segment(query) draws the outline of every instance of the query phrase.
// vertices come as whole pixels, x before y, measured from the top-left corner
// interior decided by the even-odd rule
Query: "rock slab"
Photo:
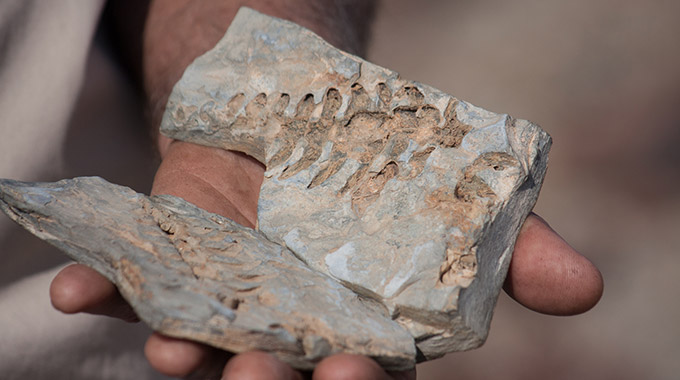
[[[146,196],[96,177],[84,177],[52,183],[29,183],[0,179],[0,208],[14,220],[36,235],[61,249],[74,259],[95,269],[114,283],[142,320],[152,328],[168,335],[196,340],[230,351],[262,350],[271,352],[298,368],[311,369],[318,360],[335,353],[348,352],[371,356],[387,368],[412,368],[416,352],[411,336],[387,315],[385,310],[373,301],[358,296],[329,277],[310,269],[284,247],[269,241],[258,232],[172,196]]]
[[[147,197],[97,179],[85,178],[51,184],[29,184],[6,180],[0,183],[0,207],[20,224],[111,279],[145,322],[165,334],[194,339],[235,352],[257,349],[270,351],[297,368],[310,368],[323,357],[342,351],[371,356],[387,369],[411,369],[416,361],[438,358],[448,352],[475,348],[484,342],[520,226],[536,201],[547,165],[550,137],[535,124],[484,110],[425,85],[400,78],[398,74],[331,47],[317,35],[294,24],[242,8],[219,44],[191,64],[169,98],[161,129],[168,136],[185,141],[244,152],[263,162],[267,167],[258,205],[258,230],[249,229],[172,197]]]
[[[446,352],[477,347],[486,337],[493,309],[509,263],[515,238],[523,221],[535,203],[546,168],[551,138],[535,124],[484,110],[428,86],[401,78],[398,74],[332,47],[315,34],[294,24],[242,9],[222,41],[188,68],[170,96],[160,131],[173,138],[247,153],[266,165],[265,179],[261,189],[258,212],[258,229],[270,240],[287,247],[312,269],[329,275],[357,293],[384,304],[390,315],[411,333],[423,358],[436,358]]]

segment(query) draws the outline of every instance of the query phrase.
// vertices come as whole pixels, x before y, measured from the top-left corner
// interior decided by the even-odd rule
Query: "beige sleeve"
[[[148,329],[142,324],[131,324],[111,318],[84,314],[66,315],[51,308],[48,292],[50,281],[62,267],[33,275],[0,289],[0,378],[5,379],[114,379],[118,380],[137,379],[160,379],[164,377],[154,372],[144,359],[143,352],[144,339],[148,336]]]
[[[0,177],[28,180],[47,180],[60,173],[60,161],[70,119],[83,81],[88,53],[104,0],[0,0]],[[27,273],[13,273],[13,278],[24,277],[14,283],[0,277],[0,310],[0,379],[144,379],[163,378],[150,368],[143,355],[143,343],[149,331],[141,324],[132,325],[111,318],[87,315],[65,315],[53,309],[48,296],[49,283],[60,268],[32,274],[47,265],[37,259],[35,244],[6,244],[20,240],[18,228],[0,214],[0,266],[7,268],[21,267]],[[14,265],[20,262],[31,265]]]
[[[2,0],[0,4],[0,116],[0,177],[9,177],[17,179],[32,179],[54,166],[59,156],[59,152],[71,111],[75,103],[84,75],[86,58],[103,3],[103,0],[58,0],[52,1],[30,0]]]

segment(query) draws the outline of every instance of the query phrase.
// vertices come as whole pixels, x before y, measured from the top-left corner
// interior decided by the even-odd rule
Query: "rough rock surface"
[[[411,336],[388,316],[385,309],[373,301],[358,296],[329,277],[311,270],[284,247],[268,241],[257,232],[218,215],[207,212],[179,198],[168,196],[148,197],[95,177],[66,180],[45,184],[0,180],[0,207],[13,219],[33,233],[68,253],[70,257],[97,270],[117,285],[121,293],[134,308],[140,318],[154,329],[170,335],[198,340],[230,351],[261,350],[270,351],[298,368],[312,368],[315,362],[333,353],[349,352],[371,356],[388,368],[409,368],[414,365],[415,349]]]
[[[473,348],[483,344],[520,226],[536,200],[546,168],[550,137],[530,122],[488,112],[425,85],[401,79],[398,74],[333,48],[313,33],[291,23],[242,9],[217,47],[195,60],[171,93],[161,131],[176,139],[245,152],[264,163],[267,168],[260,195],[257,232],[171,197],[147,197],[95,179],[77,179],[46,186],[4,181],[0,184],[1,206],[9,215],[37,235],[64,249],[75,259],[94,267],[116,283],[143,320],[159,331],[204,342],[236,352],[257,348],[270,351],[298,368],[309,368],[323,356],[342,351],[369,355],[391,370],[411,368],[417,360],[433,359],[448,352]]]
[[[384,304],[392,317],[412,333],[424,358],[435,358],[446,352],[477,347],[486,337],[493,309],[504,278],[518,230],[536,200],[546,168],[550,137],[532,123],[488,112],[425,85],[401,79],[398,74],[334,48],[313,33],[293,24],[243,8],[221,42],[189,67],[169,98],[161,132],[178,139],[244,152],[263,162],[267,168],[259,200],[258,228],[269,240],[284,245],[313,269],[328,274],[356,292]]]

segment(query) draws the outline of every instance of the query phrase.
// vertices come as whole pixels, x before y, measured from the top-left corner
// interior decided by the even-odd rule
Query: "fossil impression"
[[[473,348],[484,342],[519,228],[536,201],[547,163],[550,137],[534,123],[491,113],[420,83],[401,79],[398,74],[336,49],[311,32],[296,25],[242,7],[223,39],[211,50],[192,63],[171,93],[160,130],[170,137],[199,144],[244,152],[264,163],[267,169],[260,193],[257,230],[251,230],[171,196],[148,197],[95,178],[83,178],[48,184],[34,184],[5,180],[0,183],[0,207],[18,223],[114,281],[143,321],[165,334],[196,340],[235,352],[257,349],[269,351],[297,368],[311,368],[322,358],[340,351],[368,355],[388,369],[409,369],[418,361],[440,357],[448,352]]]

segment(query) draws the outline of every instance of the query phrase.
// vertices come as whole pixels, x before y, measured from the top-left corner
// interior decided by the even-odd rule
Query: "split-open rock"
[[[48,184],[30,184],[4,180],[0,184],[0,207],[20,224],[110,278],[146,324],[166,334],[201,341],[230,351],[266,350],[298,368],[310,368],[322,358],[339,351],[368,355],[388,369],[411,369],[416,361],[438,358],[448,352],[473,348],[483,344],[519,229],[536,201],[546,168],[551,138],[535,124],[484,110],[425,85],[400,78],[398,74],[334,48],[313,33],[294,24],[242,8],[219,44],[189,66],[171,94],[160,130],[175,139],[247,153],[265,164],[267,169],[260,193],[257,230],[246,228],[171,196],[148,197],[98,179],[85,178]]]

